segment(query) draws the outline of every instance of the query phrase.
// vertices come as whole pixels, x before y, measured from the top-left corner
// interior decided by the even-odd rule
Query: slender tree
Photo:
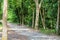
[[[58,9],[57,20],[56,32],[58,34],[60,34],[59,27],[60,29],[59,25],[60,27],[60,0],[58,0]]]
[[[3,11],[3,23],[2,21],[3,27],[2,38],[2,40],[7,40],[7,0],[4,0]]]
[[[43,8],[43,16],[42,14],[43,18],[43,28],[45,29],[46,28],[45,25],[45,10]]]
[[[32,9],[33,13],[32,22],[32,29],[34,26],[34,9]]]
[[[44,10],[44,8],[42,13],[40,9],[40,14],[43,27],[45,30],[45,17],[44,12],[45,14]]]
[[[21,11],[20,20],[22,26],[23,24],[23,1],[21,4],[21,10],[20,13]]]

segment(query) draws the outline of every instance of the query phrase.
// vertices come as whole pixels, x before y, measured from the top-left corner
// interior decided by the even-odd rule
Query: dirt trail
[[[17,34],[26,36],[26,39],[29,40],[60,40],[60,38],[56,36],[48,35],[37,32],[34,30],[30,28],[28,28],[25,26],[20,26],[12,23],[8,23],[8,26],[9,24],[10,28],[13,28],[11,29],[17,33],[16,35],[19,35]],[[20,37],[21,37],[21,36],[20,35]],[[24,38],[24,37],[23,36],[23,38]]]
[[[11,30],[8,30],[8,40],[60,40],[60,37],[56,36],[48,35],[40,33],[30,28],[28,28],[25,26],[20,26],[16,24],[10,23],[8,23],[9,28],[11,28]],[[0,38],[1,36],[2,34],[0,32]],[[1,40],[2,39],[0,39],[0,40]]]

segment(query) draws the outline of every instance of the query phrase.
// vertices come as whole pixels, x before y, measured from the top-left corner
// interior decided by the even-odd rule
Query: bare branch
[[[40,5],[39,3],[39,8],[41,8],[41,3],[42,5],[43,0],[41,0]]]

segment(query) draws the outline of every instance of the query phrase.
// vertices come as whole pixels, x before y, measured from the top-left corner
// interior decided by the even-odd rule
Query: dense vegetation
[[[55,31],[56,31],[57,15],[58,13],[58,0],[42,0],[42,3],[41,0],[38,0],[38,4],[37,2],[36,4],[37,1],[35,0],[8,0],[8,19],[6,19],[10,22],[18,23],[20,25],[28,25],[30,27],[36,28],[35,26],[37,25],[35,24],[36,22],[37,21],[38,24],[37,29],[41,29],[41,28],[45,29],[49,29]],[[0,0],[0,19],[2,19],[2,6],[3,2],[4,1]],[[39,15],[36,10],[37,9],[38,10],[37,6],[35,5],[40,4]],[[37,13],[39,17],[37,17],[38,21],[37,19],[36,21],[36,17]]]

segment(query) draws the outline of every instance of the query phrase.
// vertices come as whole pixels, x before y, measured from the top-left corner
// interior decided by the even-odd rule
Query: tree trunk
[[[24,23],[24,17],[23,12],[24,14],[23,9],[23,7],[24,1],[22,0],[22,4],[21,8],[22,12],[22,26]]]
[[[24,25],[24,16],[22,11],[22,25]]]
[[[32,23],[32,29],[34,26],[34,9],[32,9],[33,11]]]
[[[46,28],[45,25],[45,12],[43,8],[43,24],[44,30]]]
[[[58,0],[58,9],[57,20],[56,32],[58,34],[60,34],[59,28],[60,30],[60,0]]]
[[[2,21],[3,27],[2,38],[2,40],[7,40],[7,0],[4,0],[3,11],[3,23]]]
[[[20,15],[20,26],[21,24],[21,13]]]
[[[35,29],[38,30],[38,26],[39,14],[39,5],[38,0],[36,0],[36,14],[35,25]]]
[[[40,1],[40,5],[39,2],[39,0],[34,0],[36,4],[36,14],[35,25],[35,29],[38,30],[38,25],[39,17],[39,13],[41,6],[41,5],[43,1],[43,0]]]
[[[43,8],[43,12],[42,14],[40,9],[40,14],[42,23],[44,30],[45,28],[45,18],[44,14],[44,10]]]

